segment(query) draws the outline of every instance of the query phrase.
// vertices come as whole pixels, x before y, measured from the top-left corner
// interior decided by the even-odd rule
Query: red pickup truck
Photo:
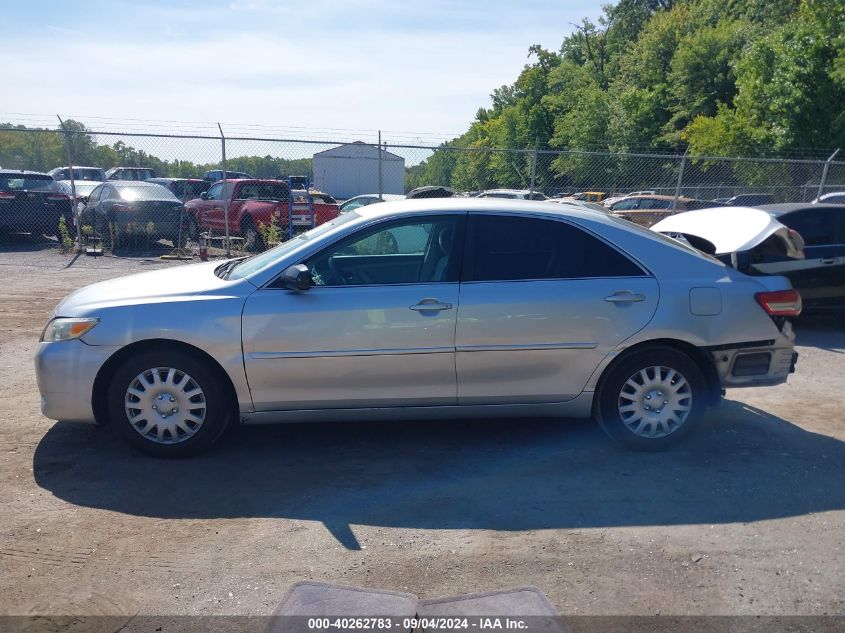
[[[244,237],[246,249],[255,250],[263,247],[259,226],[269,224],[274,217],[282,232],[282,240],[289,232],[289,193],[286,181],[267,179],[228,179],[217,182],[198,198],[185,203],[189,236],[195,239],[200,232],[210,231],[217,236],[225,233],[225,204],[228,199],[229,235]],[[315,194],[313,198],[315,221],[318,225],[333,219],[339,215],[339,206],[326,201],[322,195]],[[293,190],[295,203],[307,201],[307,192]]]

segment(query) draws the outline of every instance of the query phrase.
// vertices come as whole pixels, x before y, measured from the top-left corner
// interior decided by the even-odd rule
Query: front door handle
[[[611,295],[604,298],[605,301],[615,303],[626,303],[641,302],[647,299],[645,295],[625,290],[626,291],[618,291]]]
[[[831,265],[836,263],[836,258],[821,258],[821,263],[825,265]]]
[[[435,298],[424,298],[417,304],[409,306],[409,309],[416,311],[439,311],[451,309],[453,307],[451,303],[444,303]]]

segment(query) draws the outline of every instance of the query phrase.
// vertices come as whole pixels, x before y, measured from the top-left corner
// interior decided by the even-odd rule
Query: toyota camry
[[[216,263],[200,263],[100,282],[77,291],[61,301],[44,329],[35,362],[43,412],[48,418],[115,425],[133,445],[158,456],[181,456],[208,448],[230,423],[257,424],[291,421],[519,417],[593,417],[614,440],[638,449],[660,449],[690,434],[728,388],[784,383],[796,364],[790,318],[799,315],[802,302],[785,277],[747,274],[671,238],[596,211],[535,201],[454,198],[390,202],[358,208],[259,255]]]

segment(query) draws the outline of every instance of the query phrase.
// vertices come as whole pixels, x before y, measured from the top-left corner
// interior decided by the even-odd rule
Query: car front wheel
[[[180,457],[198,453],[210,447],[226,427],[232,415],[233,405],[223,382],[207,365],[192,355],[181,351],[147,351],[132,357],[122,364],[115,373],[108,392],[109,417],[126,439],[142,451],[158,457]]]
[[[677,442],[693,431],[700,421],[706,403],[706,383],[702,372],[693,360],[681,352],[668,347],[652,347],[634,352],[614,366],[601,381],[596,408],[596,417],[603,430],[614,439],[626,446],[640,450],[660,450]]]

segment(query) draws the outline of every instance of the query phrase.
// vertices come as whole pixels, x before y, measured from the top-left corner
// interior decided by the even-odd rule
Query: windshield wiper
[[[227,279],[232,270],[239,264],[243,261],[249,257],[244,256],[238,258],[232,259],[224,263],[215,270],[215,274],[222,279]]]

